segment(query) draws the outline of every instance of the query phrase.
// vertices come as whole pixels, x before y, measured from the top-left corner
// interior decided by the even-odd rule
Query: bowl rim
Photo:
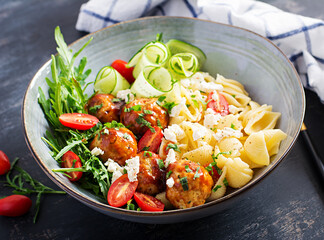
[[[178,209],[156,212],[135,211],[114,207],[104,203],[98,202],[89,197],[78,193],[74,190],[63,183],[43,162],[37,153],[36,149],[32,144],[29,139],[25,122],[26,117],[25,113],[27,97],[29,91],[36,80],[39,73],[50,64],[51,59],[45,62],[41,68],[40,67],[29,83],[25,93],[21,110],[22,119],[22,123],[24,131],[24,137],[27,145],[37,163],[45,173],[53,182],[70,195],[76,199],[96,209],[99,209],[106,212],[107,211],[120,215],[129,215],[135,217],[145,217],[143,216],[157,217],[181,214],[200,211],[201,209],[205,209],[231,198],[237,197],[239,194],[248,190],[255,186],[258,182],[262,180],[279,165],[291,150],[295,143],[299,134],[303,121],[305,113],[305,96],[304,89],[297,71],[292,63],[289,59],[273,42],[259,34],[247,29],[213,21],[188,17],[166,16],[150,16],[117,23],[88,34],[72,42],[68,47],[72,46],[78,42],[84,39],[92,36],[99,32],[121,25],[154,19],[179,19],[204,22],[220,25],[245,31],[257,36],[265,40],[278,50],[281,55],[288,63],[296,76],[302,95],[302,115],[299,121],[299,126],[290,143],[275,163],[261,175],[254,179],[241,188],[237,189],[221,198],[208,202],[202,205],[184,209]]]

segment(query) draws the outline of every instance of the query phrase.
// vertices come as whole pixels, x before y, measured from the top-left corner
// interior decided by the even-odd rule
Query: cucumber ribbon
[[[172,56],[169,61],[169,68],[173,74],[175,78],[181,79],[182,78],[187,78],[191,76],[196,72],[198,71],[199,67],[198,59],[197,58],[194,54],[190,53],[179,53]]]

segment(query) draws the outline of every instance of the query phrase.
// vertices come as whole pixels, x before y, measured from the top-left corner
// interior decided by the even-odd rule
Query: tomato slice
[[[87,130],[95,126],[99,121],[96,117],[88,114],[80,113],[66,113],[61,115],[60,114],[59,120],[61,123],[63,125],[67,127],[79,130]]]
[[[64,168],[81,168],[82,166],[81,160],[80,159],[74,152],[70,151],[67,151],[62,157],[62,161],[61,166]],[[69,180],[73,182],[74,181],[78,181],[82,176],[83,172],[79,172],[76,171],[72,172],[65,172],[70,176]]]
[[[225,97],[221,94],[216,92],[217,91],[213,91],[211,92],[210,92],[207,98],[207,108],[210,108],[216,112],[221,114],[221,116],[224,116],[229,114],[229,105]],[[218,99],[217,101],[214,99]]]
[[[134,197],[135,200],[139,207],[144,211],[163,211],[165,206],[161,201],[152,196],[138,192],[135,192]]]
[[[108,202],[111,206],[116,207],[120,207],[126,204],[133,196],[136,189],[138,185],[138,181],[130,182],[127,174],[124,174],[116,180],[113,183],[110,187],[108,192],[107,199]]]
[[[138,152],[140,152],[144,150],[146,151],[150,151],[156,153],[162,141],[163,136],[162,129],[158,127],[155,126],[153,127],[155,131],[154,134],[151,130],[147,130],[138,143]]]
[[[134,67],[127,68],[126,66],[127,62],[117,59],[119,60],[115,60],[111,65],[114,69],[118,71],[130,84],[134,82],[135,80],[135,78],[133,76],[133,71]]]

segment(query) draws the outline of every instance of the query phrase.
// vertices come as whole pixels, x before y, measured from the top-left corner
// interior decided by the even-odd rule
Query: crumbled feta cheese
[[[108,135],[109,133],[109,131],[106,127],[103,132],[103,133]]]
[[[241,138],[243,135],[241,131],[239,130],[235,130],[231,128],[227,127],[224,127],[224,129],[218,129],[215,135],[216,140],[219,141],[224,138],[227,137],[232,137],[232,136],[237,138]]]
[[[104,153],[105,152],[101,149],[97,147],[96,147],[91,150],[91,154],[95,156],[103,155]]]
[[[186,107],[186,98],[182,97],[180,103],[173,107],[171,110],[170,116],[172,117],[176,117],[179,116],[180,113],[183,108]]]
[[[190,87],[190,79],[189,79],[185,78],[187,79],[182,79],[180,82],[183,87],[188,88]]]
[[[126,164],[125,169],[127,170],[128,176],[129,181],[132,182],[137,181],[137,175],[139,172],[140,161],[139,160],[139,156],[136,156],[136,157],[126,160]]]
[[[118,163],[113,160],[109,158],[105,164],[107,167],[107,171],[113,173],[112,178],[112,183],[121,176],[123,175],[124,170],[125,169],[118,164]]]
[[[171,176],[168,180],[167,178],[166,185],[170,188],[172,188],[173,187],[175,182],[173,178]]]
[[[124,174],[118,171],[114,171],[116,172],[113,172],[111,183],[112,183]]]
[[[194,141],[195,141],[203,137],[207,134],[207,130],[206,127],[203,126],[198,123],[194,123],[193,125],[192,123],[192,128],[193,132],[192,136]]]
[[[239,112],[240,110],[240,109],[233,105],[229,105],[229,111],[231,114],[235,114]]]
[[[203,123],[206,128],[210,129],[214,127],[214,126],[218,124],[218,123],[222,117],[219,113],[215,113],[212,109],[211,111],[214,113],[205,114],[204,118],[204,122]]]
[[[185,134],[183,130],[179,125],[175,124],[174,124],[170,126],[163,131],[164,136],[166,139],[175,143],[177,143],[177,140],[180,140],[184,138],[185,136]]]
[[[223,91],[223,86],[221,84],[217,84],[213,82],[209,82],[203,81],[200,83],[199,90],[206,92],[206,93],[211,92],[216,90],[221,91]]]
[[[121,90],[118,92],[117,93],[117,98],[119,98],[125,101],[126,102],[130,102],[134,100],[135,99],[134,95],[131,91],[130,89],[125,89],[127,90]]]
[[[169,165],[170,164],[176,162],[175,153],[176,152],[172,149],[170,149],[165,160],[165,167],[168,167]]]
[[[212,100],[216,101],[214,102],[219,102],[219,96],[217,92],[214,92],[212,95]]]

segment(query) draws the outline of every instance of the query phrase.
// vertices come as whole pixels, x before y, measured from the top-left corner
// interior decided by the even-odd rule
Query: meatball
[[[206,199],[210,196],[213,185],[213,180],[205,168],[192,161],[186,160],[183,159],[170,164],[167,169],[167,173],[168,172],[172,171],[169,178],[173,178],[174,183],[173,186],[167,183],[166,190],[166,197],[171,203],[174,207],[183,209],[204,204]]]
[[[156,154],[148,151],[144,151],[137,154],[138,157],[139,155],[140,163],[139,172],[137,176],[138,180],[138,184],[137,191],[150,195],[155,195],[165,190],[165,171],[159,168],[158,160],[162,161],[160,157]]]
[[[126,128],[109,128],[111,129],[101,130],[100,135],[96,135],[90,144],[90,151],[96,147],[100,148],[105,154],[97,156],[105,163],[109,158],[113,160],[122,166],[125,165],[125,161],[131,158],[136,156],[137,152],[137,143],[136,139],[134,135],[131,131]]]
[[[153,98],[146,99],[145,97],[141,99],[137,99],[125,105],[121,113],[120,119],[122,123],[130,129],[135,135],[139,137],[143,135],[149,129],[146,125],[156,126],[160,126],[163,128],[167,127],[169,119],[167,111],[156,103],[157,99]]]
[[[115,98],[113,95],[109,94],[96,94],[88,100],[88,102],[86,106],[87,111],[92,115],[96,116],[100,121],[104,123],[114,121],[112,120],[119,121],[121,109],[125,102],[121,101],[114,102],[111,100]]]

